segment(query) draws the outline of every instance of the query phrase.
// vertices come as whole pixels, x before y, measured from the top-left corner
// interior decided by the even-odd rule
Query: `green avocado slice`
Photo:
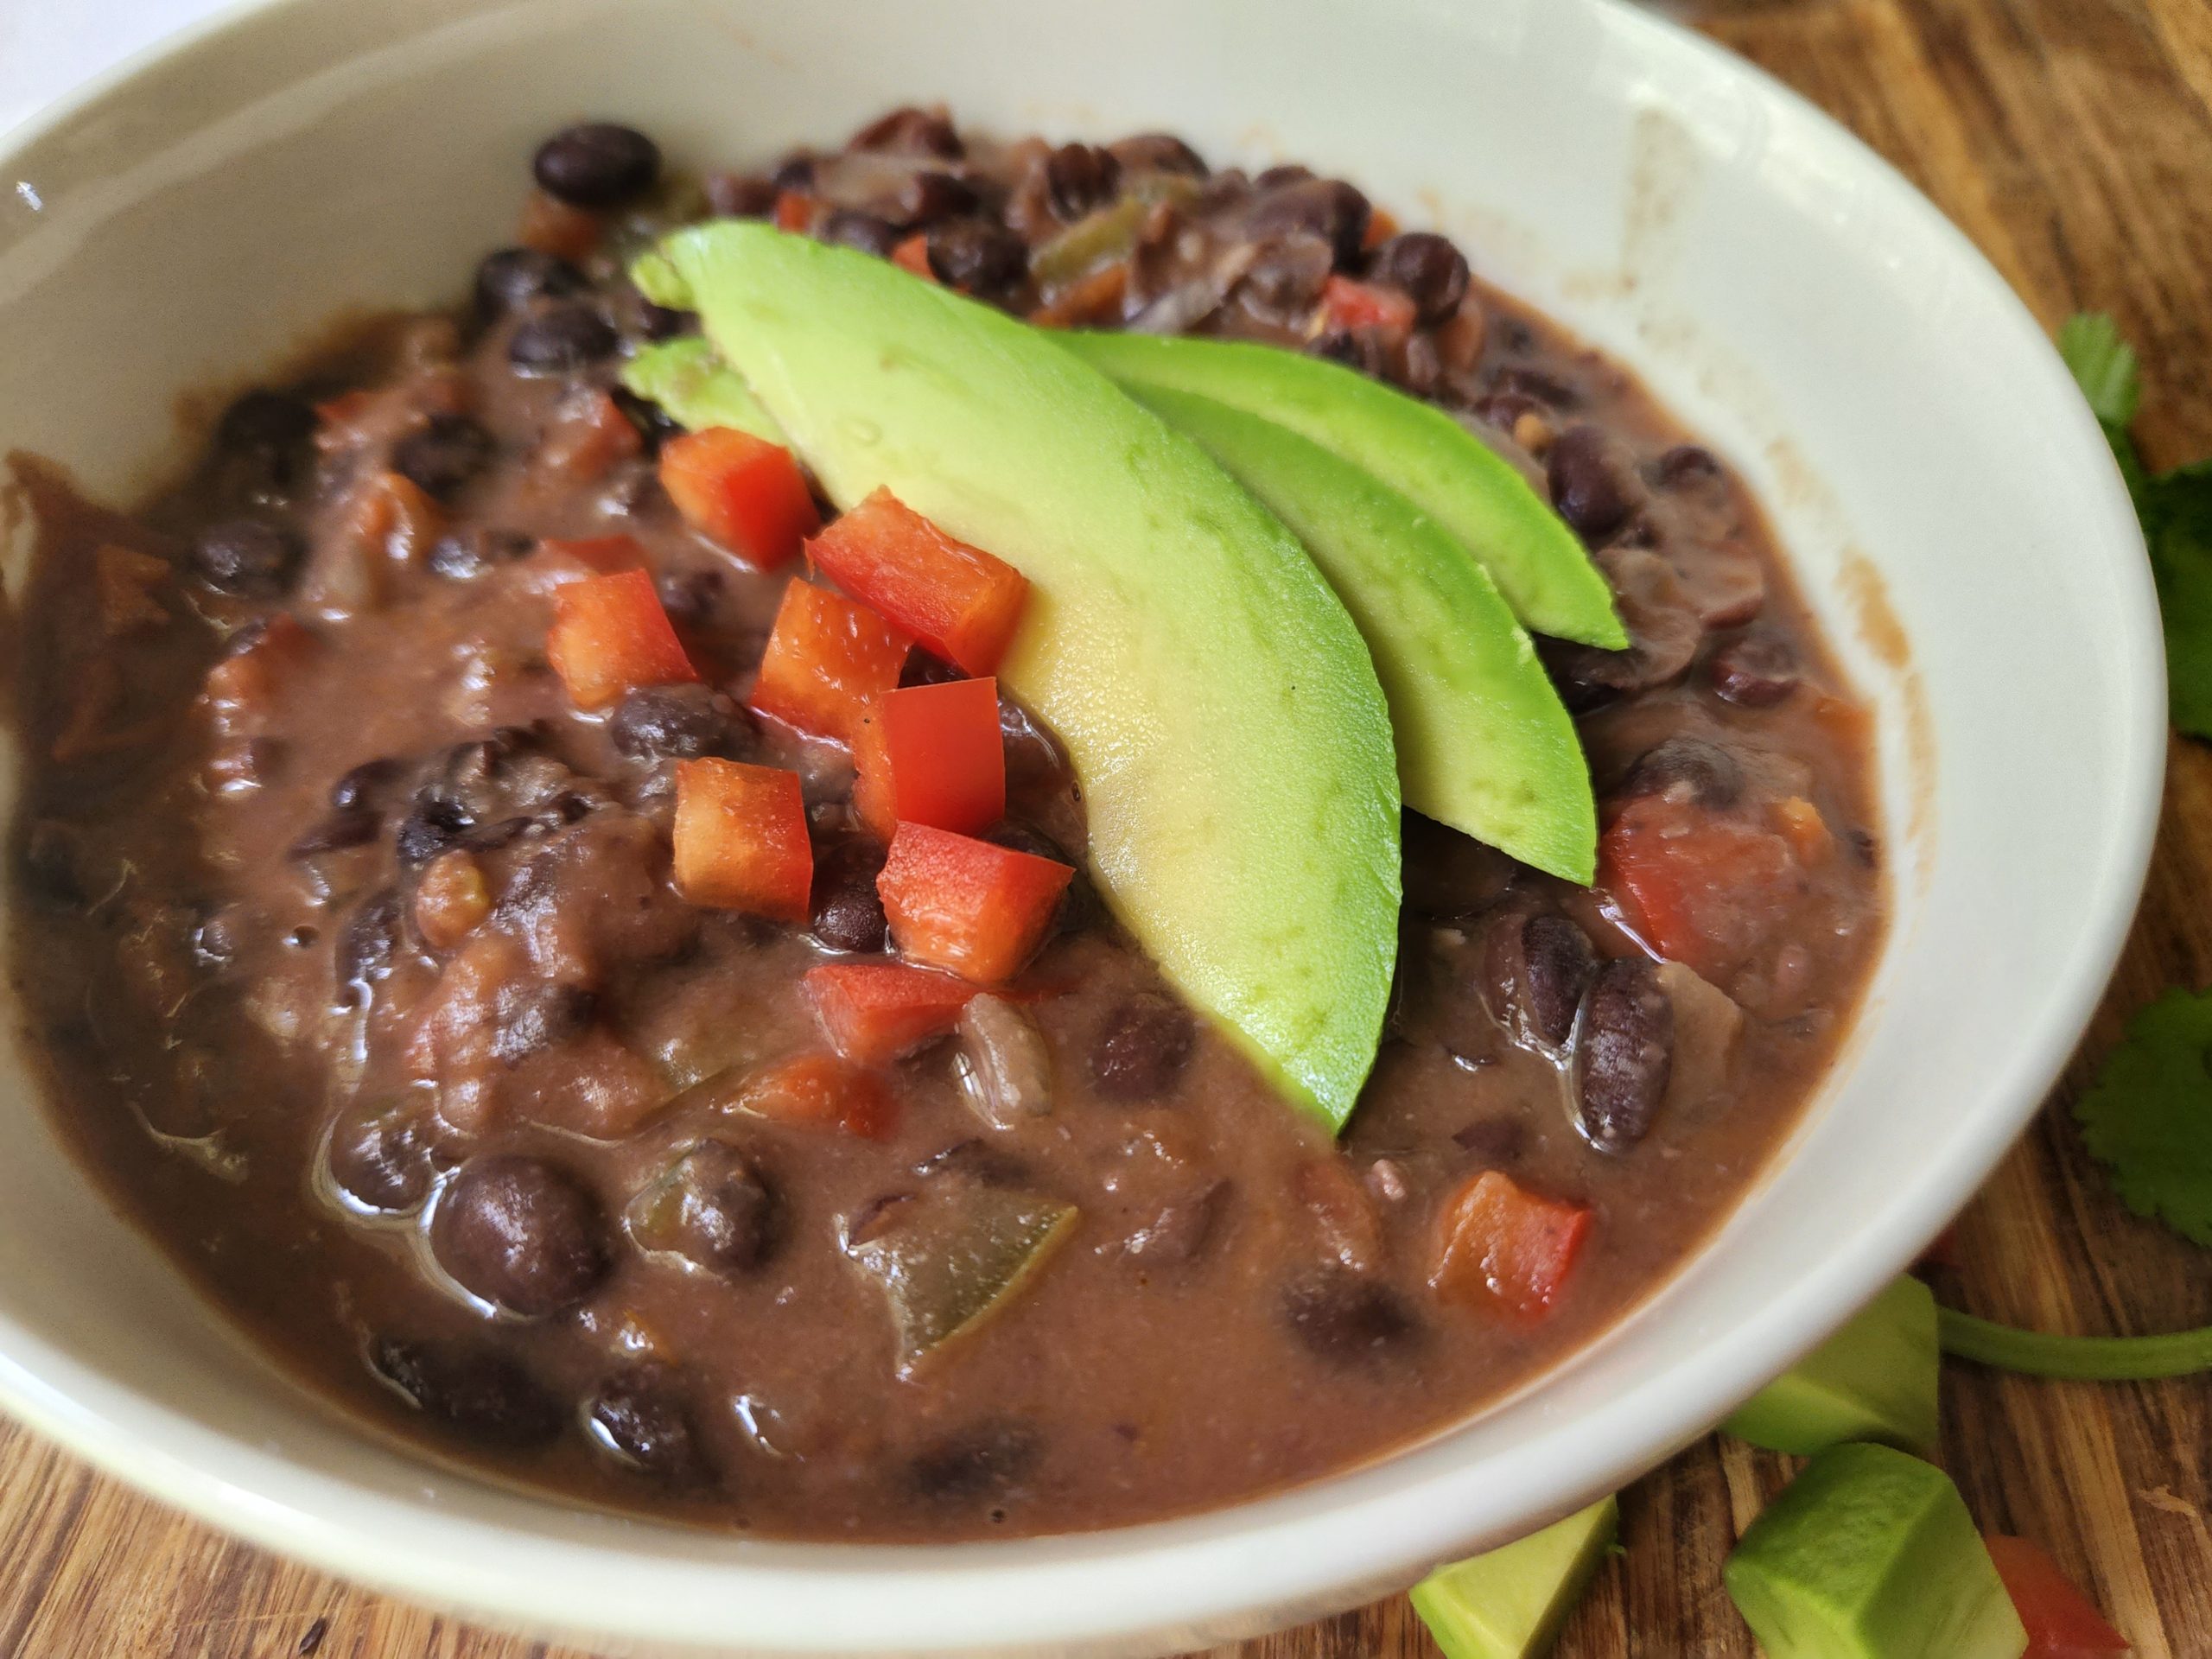
[[[1723,1433],[1769,1449],[1806,1457],[1847,1440],[1874,1440],[1926,1457],[1937,1446],[1940,1357],[1937,1308],[1932,1292],[1918,1280],[1904,1275],[1895,1281],[1825,1344],[1743,1405],[1722,1424]]]
[[[1115,333],[1071,332],[1054,337],[1128,387],[1197,392],[1288,427],[1365,470],[1414,502],[1486,569],[1522,624],[1531,631],[1612,650],[1630,643],[1614,609],[1610,588],[1574,534],[1513,466],[1445,412],[1342,365],[1286,349],[1248,342]]]
[[[1300,537],[1367,640],[1389,705],[1406,804],[1539,868],[1586,886],[1595,873],[1596,818],[1590,777],[1574,728],[1529,639],[1482,568],[1406,498],[1319,445],[1275,423],[1200,395],[1132,383],[1134,395],[1200,444]]]
[[[678,423],[693,431],[704,427],[734,428],[782,446],[787,442],[781,429],[738,377],[723,364],[708,340],[694,336],[642,346],[621,369],[621,382],[627,390],[661,406]]]
[[[1411,1590],[1413,1605],[1448,1659],[1537,1659],[1549,1652],[1562,1626],[1618,1532],[1618,1501],[1611,1497],[1510,1545],[1439,1568]]]
[[[869,256],[741,222],[720,221],[675,232],[660,249],[720,355],[737,371],[841,507],[883,486],[950,533],[1007,558],[1031,581],[1029,610],[1000,677],[1053,728],[1067,748],[1089,810],[1091,864],[1109,903],[1186,1000],[1215,1019],[1290,1099],[1340,1128],[1375,1058],[1395,957],[1400,796],[1385,701],[1359,632],[1296,538],[1201,450],[1039,331]]]

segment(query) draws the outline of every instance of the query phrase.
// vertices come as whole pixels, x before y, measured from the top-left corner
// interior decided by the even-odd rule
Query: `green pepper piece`
[[[899,1345],[898,1371],[903,1377],[956,1338],[972,1331],[1004,1304],[1071,1234],[1079,1212],[1058,1200],[991,1187],[963,1185],[956,1187],[938,1186],[899,1205],[880,1231],[846,1244],[848,1256],[884,1290]]]

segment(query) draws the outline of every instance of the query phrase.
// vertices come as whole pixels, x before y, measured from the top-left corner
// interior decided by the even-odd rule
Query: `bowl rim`
[[[224,1433],[100,1373],[0,1314],[0,1405],[102,1470],[234,1535],[287,1556],[489,1623],[718,1651],[750,1636],[732,1630],[733,1609],[766,1614],[779,1583],[802,1590],[758,1625],[765,1652],[1008,1652],[1054,1644],[1143,1646],[1165,1631],[1242,1634],[1261,1609],[1328,1611],[1459,1552],[1469,1535],[1464,1471],[1422,1465],[1430,1441],[1308,1484],[1189,1516],[1096,1533],[968,1544],[865,1546],[756,1541],[747,1561],[667,1558],[692,1594],[609,1596],[609,1585],[556,1569],[601,1554],[597,1546],[516,1535],[488,1522],[437,1516]],[[1638,1477],[1817,1344],[1916,1256],[2006,1154],[2061,1074],[2114,969],[2147,876],[2163,793],[2167,736],[2164,645],[2156,593],[2134,509],[2101,432],[2038,323],[1986,257],[1902,173],[1839,122],[1749,60],[1627,0],[1580,0],[1608,31],[1641,51],[1682,54],[1702,73],[1736,83],[1840,159],[1890,213],[1912,220],[2044,378],[2035,395],[2056,398],[2067,447],[2103,456],[2093,508],[2109,527],[2108,551],[2137,555],[2114,575],[2130,649],[2115,677],[2114,702],[2138,708],[2090,910],[2096,918],[2052,985],[2049,1019],[2000,1058],[1979,1132],[1931,1163],[1880,1219],[1880,1243],[1809,1266],[1795,1296],[1746,1313],[1720,1356],[1662,1369],[1575,1422],[1586,1451],[1551,1432],[1513,1456],[1536,1510],[1560,1515]],[[229,0],[0,130],[0,169],[167,62],[316,0]],[[1308,1516],[1276,1516],[1285,1499],[1325,1492],[1386,1465],[1402,1471],[1393,1489]],[[1317,1528],[1332,1529],[1328,1556],[1282,1546]],[[823,1628],[799,1604],[841,1595],[839,1613]],[[1158,1570],[1198,1548],[1211,1572]],[[1021,1617],[1004,1616],[1013,1580],[1030,1583]],[[689,1536],[645,1522],[641,1538]],[[1073,1543],[1073,1560],[1044,1559]]]

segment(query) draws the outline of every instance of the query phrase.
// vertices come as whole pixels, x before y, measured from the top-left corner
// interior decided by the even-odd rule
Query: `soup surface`
[[[55,1120],[114,1199],[291,1369],[365,1414],[493,1473],[592,1501],[802,1538],[931,1539],[1114,1526],[1227,1503],[1378,1455],[1529,1379],[1645,1297],[1738,1202],[1830,1065],[1879,940],[1884,911],[1865,711],[1833,666],[1746,491],[1618,368],[1480,283],[1443,238],[1398,231],[1351,185],[1293,168],[1218,172],[1161,135],[1097,146],[971,139],[933,111],[907,111],[766,171],[676,180],[624,129],[572,129],[540,151],[518,245],[488,256],[465,305],[384,320],[230,407],[188,478],[130,516],[87,505],[36,461],[15,460],[41,537],[17,620],[27,774],[14,839],[13,978],[48,1064]],[[696,325],[642,298],[622,266],[654,231],[705,214],[753,216],[866,249],[1041,321],[1242,336],[1331,354],[1450,410],[1545,488],[1615,586],[1630,650],[1542,645],[1589,754],[1605,833],[1598,886],[1577,889],[1408,813],[1397,993],[1362,1105],[1338,1141],[1273,1095],[1233,1045],[1185,1009],[1078,873],[1037,956],[943,1039],[874,1070],[831,1063],[803,975],[887,952],[880,842],[859,826],[848,753],[747,709],[788,572],[753,574],[679,518],[655,467],[671,423],[619,384],[628,354]],[[670,869],[676,766],[704,756],[796,770],[816,860],[808,919],[782,924],[689,902]],[[582,712],[547,659],[556,593],[613,566],[646,569],[700,678]],[[1008,804],[990,840],[1081,868],[1084,804],[1051,732],[1001,702]],[[1553,1261],[1451,1261],[1445,1248],[1489,1172],[1554,1220]],[[907,684],[957,677],[917,649]]]

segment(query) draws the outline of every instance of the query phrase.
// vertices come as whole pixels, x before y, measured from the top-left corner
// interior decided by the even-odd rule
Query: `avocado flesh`
[[[1405,804],[1538,868],[1586,886],[1594,874],[1596,823],[1590,776],[1573,723],[1524,632],[1483,569],[1404,497],[1319,445],[1277,423],[1198,394],[1133,385],[1131,392],[1204,448],[1300,537],[1366,639],[1389,706]]]
[[[877,259],[747,223],[721,221],[674,233],[661,248],[719,354],[742,376],[836,504],[849,507],[880,486],[953,535],[1007,559],[1032,584],[1027,612],[1000,677],[1062,739],[1086,800],[1091,866],[1112,908],[1188,1001],[1214,1018],[1291,1100],[1340,1128],[1374,1060],[1395,962],[1399,890],[1398,787],[1385,700],[1358,632],[1294,536],[1198,448],[1038,331]]]
[[[692,431],[709,427],[735,429],[782,446],[787,442],[783,432],[737,375],[729,371],[704,338],[690,337],[642,346],[622,367],[621,382],[627,391],[658,404],[679,423]]]
[[[1939,1345],[1936,1301],[1924,1283],[1902,1276],[1819,1349],[1742,1406],[1722,1424],[1723,1432],[1764,1448],[1807,1457],[1846,1441],[1877,1441],[1924,1456],[1933,1454],[1938,1441]]]
[[[2024,1627],[1954,1483],[1935,1466],[1887,1446],[1852,1443],[1821,1452],[1748,1529],[1724,1568],[1726,1588],[1770,1659],[2020,1659],[2028,1644]]]
[[[1196,392],[1289,428],[1367,472],[1411,500],[1488,571],[1520,621],[1531,631],[1610,649],[1630,644],[1605,580],[1574,534],[1513,466],[1446,413],[1344,366],[1285,349],[1249,342],[1112,333],[1070,332],[1055,338],[1128,388]]]
[[[1448,1659],[1539,1659],[1552,1649],[1561,1626],[1618,1534],[1618,1499],[1611,1497],[1511,1545],[1437,1569],[1410,1592],[1413,1605]]]

